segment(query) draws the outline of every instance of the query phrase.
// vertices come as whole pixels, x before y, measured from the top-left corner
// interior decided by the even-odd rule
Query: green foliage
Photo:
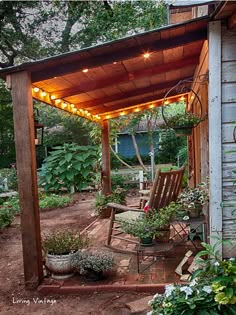
[[[167,285],[164,294],[156,294],[149,303],[152,308],[151,315],[173,315],[178,314],[195,315],[199,314],[206,315],[235,315],[236,313],[235,307],[236,301],[236,288],[235,284],[236,274],[236,259],[232,258],[228,260],[221,260],[218,255],[217,248],[221,243],[221,241],[217,241],[212,247],[210,244],[202,243],[202,244],[206,249],[197,254],[195,258],[197,260],[201,257],[207,255],[207,259],[199,261],[201,266],[193,275],[192,280],[189,285]]]
[[[9,91],[6,90],[5,84],[1,79],[0,82],[0,168],[8,167],[11,163],[15,162],[15,153],[14,140],[13,117],[13,111],[11,103],[11,97]]]
[[[176,137],[175,133],[172,129],[168,129],[166,130],[161,132],[161,135],[159,145],[159,149],[157,153],[157,157],[158,163],[176,163],[178,154],[181,149],[187,147],[187,141],[185,137]]]
[[[53,147],[55,148],[45,160],[40,173],[40,183],[44,188],[47,191],[51,190],[58,191],[63,188],[66,188],[70,193],[73,186],[79,191],[87,186],[92,182],[95,177],[94,170],[97,156],[96,152],[95,147],[87,146],[79,146],[73,143],[71,144],[65,144],[62,146]]]
[[[169,118],[168,119],[168,127],[173,128],[189,127],[193,127],[203,120],[204,119],[190,112],[186,112],[184,113],[177,113],[177,114],[172,116]]]
[[[186,187],[183,192],[179,195],[178,199],[178,203],[180,203],[183,209],[196,208],[200,203],[200,205],[204,205],[209,199],[209,184],[207,180],[206,182],[202,182],[195,187],[193,188]]]
[[[11,212],[11,208],[6,208],[8,207],[2,206],[0,204],[0,229],[7,227],[10,225],[14,218],[14,215],[12,211]]]
[[[19,200],[18,196],[13,196],[15,197],[10,197],[6,200],[5,201],[2,197],[0,200],[0,228],[3,228],[9,226],[13,220],[16,214],[19,213],[20,209],[19,204]],[[51,194],[40,193],[39,196],[39,207],[41,210],[44,209],[63,207],[67,205],[72,202],[72,198],[71,196],[67,196]]]
[[[73,200],[72,196],[65,195],[49,194],[43,193],[39,193],[39,207],[41,210],[45,209],[49,209],[55,208],[64,207],[71,203]]]
[[[98,192],[95,198],[95,206],[97,214],[102,215],[103,213],[107,208],[107,203],[112,202],[118,203],[121,204],[125,204],[126,190],[122,188],[118,187],[116,187],[112,192],[110,195],[105,195],[100,192]]]
[[[96,252],[82,251],[84,252],[79,252],[74,254],[71,262],[74,269],[76,271],[83,275],[87,273],[92,270],[93,271],[97,273],[98,273],[110,270],[115,264],[114,260],[114,256],[112,254],[104,252]]]
[[[88,239],[86,235],[81,235],[78,231],[64,230],[57,230],[45,235],[42,239],[42,246],[44,251],[49,254],[60,255],[72,253],[76,252],[79,250],[88,246]]]
[[[173,202],[169,206],[157,210],[153,209],[146,209],[147,210],[146,214],[143,212],[140,213],[139,217],[134,220],[130,219],[131,220],[123,220],[121,223],[121,229],[125,232],[139,238],[147,238],[160,235],[160,231],[159,230],[167,225],[169,225],[170,221],[179,209],[179,205]]]

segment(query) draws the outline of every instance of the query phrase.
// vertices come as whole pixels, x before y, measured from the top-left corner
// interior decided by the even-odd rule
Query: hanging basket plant
[[[199,123],[206,119],[202,115],[202,105],[200,100],[198,96],[190,87],[182,86],[182,81],[175,86],[168,91],[165,96],[163,100],[162,112],[162,116],[165,124],[165,128],[169,128],[175,131],[177,136],[190,136],[192,133],[192,129],[198,126]],[[179,107],[180,111],[173,112],[169,111],[167,114],[167,107],[169,107],[172,105],[165,105],[167,99],[170,94],[172,95],[174,93],[173,89],[178,94],[189,93],[191,92],[194,96],[196,101],[191,105],[195,105],[199,107],[198,114],[192,112],[192,109],[189,111],[186,110],[187,104],[180,103],[180,107],[182,104],[182,108]],[[185,106],[183,111],[183,105]]]

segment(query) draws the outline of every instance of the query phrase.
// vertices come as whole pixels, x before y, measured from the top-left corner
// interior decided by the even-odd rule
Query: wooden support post
[[[208,116],[209,118],[209,153],[210,189],[209,216],[210,222],[210,236],[218,236],[221,240],[222,236],[222,206],[221,208],[222,200],[222,130],[221,126],[222,122],[221,89],[221,21],[214,21],[209,23],[209,92],[208,96],[209,112]],[[209,243],[213,244],[217,241],[211,238]],[[222,252],[222,245],[220,245],[218,249],[221,254]]]
[[[105,195],[107,195],[111,193],[111,184],[110,165],[110,151],[109,132],[109,122],[108,120],[104,120],[103,122],[102,129],[102,193]]]
[[[33,110],[31,87],[31,80],[30,75],[25,71],[24,71],[11,74],[11,81],[13,105],[14,127],[16,154],[16,159],[18,179],[18,185],[20,208],[22,241],[23,257],[25,284],[26,289],[36,289],[42,280],[43,278],[42,257],[39,210],[37,184],[36,159]]]

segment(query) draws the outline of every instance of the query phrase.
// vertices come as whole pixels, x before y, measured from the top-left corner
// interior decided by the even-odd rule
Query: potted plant
[[[174,115],[169,117],[168,120],[167,125],[168,123],[168,127],[174,129],[176,133],[176,135],[182,136],[183,135],[191,135],[192,133],[192,128],[196,127],[199,123],[205,119],[205,118],[200,117],[194,113],[185,111],[184,113],[177,113]]]
[[[71,261],[72,263],[73,268],[75,272],[79,272],[80,274],[85,276],[85,279],[89,281],[95,281],[102,280],[104,277],[104,272],[109,270],[113,268],[115,264],[114,261],[114,256],[109,253],[105,252],[81,251],[83,252],[78,253],[78,252],[74,254]]]
[[[139,238],[142,245],[147,246],[151,246],[153,243],[153,237],[157,237],[162,235],[163,231],[169,231],[169,225],[171,220],[179,208],[179,205],[173,202],[169,206],[159,209],[145,209],[145,213],[142,213],[139,218],[135,220],[125,221],[121,221],[121,228],[124,232],[132,235]]]
[[[121,204],[125,204],[126,190],[118,186],[117,188],[113,190],[111,194],[107,195],[105,195],[100,192],[96,195],[95,200],[96,213],[101,217],[104,218],[110,217],[111,209],[112,208],[108,208],[107,205],[109,202],[113,202]]]
[[[190,188],[188,187],[179,195],[178,200],[179,203],[185,211],[187,211],[189,215],[189,217],[193,218],[195,217],[199,217],[202,211],[203,206],[209,199],[209,195],[208,184],[207,182],[203,182],[199,184],[194,188]]]
[[[71,265],[71,259],[73,256],[73,254],[84,248],[88,246],[88,239],[86,235],[85,236],[76,231],[68,230],[56,230],[44,236],[42,240],[42,246],[46,256],[46,266],[51,273],[54,279],[64,279],[73,276],[73,268]]]

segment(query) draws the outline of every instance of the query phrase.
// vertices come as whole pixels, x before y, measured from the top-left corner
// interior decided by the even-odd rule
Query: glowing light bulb
[[[146,59],[150,57],[150,53],[147,52],[143,54],[143,57]]]
[[[154,104],[152,104],[148,107],[150,108],[154,108]]]
[[[74,108],[75,105],[74,104],[70,104],[71,108]]]
[[[56,96],[54,95],[52,95],[50,96],[51,100],[55,100],[56,98]]]
[[[42,91],[41,94],[42,97],[44,97],[48,94],[44,91]]]
[[[122,112],[121,111],[120,116],[124,116],[125,114],[126,113]]]
[[[87,68],[85,69],[82,70],[83,73],[87,73],[89,71]]]
[[[61,103],[61,99],[56,99],[55,101],[56,105],[60,104]]]
[[[67,104],[64,102],[61,106],[63,109],[67,107]]]
[[[35,93],[39,92],[40,89],[38,87],[35,87],[33,88],[34,92],[37,92]]]

